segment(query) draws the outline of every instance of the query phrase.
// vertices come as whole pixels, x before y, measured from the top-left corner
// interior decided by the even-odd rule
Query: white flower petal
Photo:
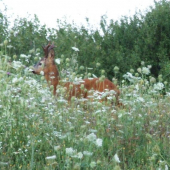
[[[117,163],[121,163],[120,162],[119,158],[117,154],[114,155],[114,159]]]
[[[102,145],[103,140],[99,138],[96,140],[96,145],[99,147],[103,146]]]
[[[60,59],[59,58],[54,61],[58,64],[60,64]]]
[[[79,49],[75,47],[73,47],[71,48],[75,51],[79,51]]]
[[[44,159],[49,159],[47,160],[52,159],[56,159],[56,155],[52,155],[54,156],[49,156]]]

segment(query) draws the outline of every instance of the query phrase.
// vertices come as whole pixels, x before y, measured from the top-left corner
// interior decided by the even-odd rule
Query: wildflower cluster
[[[124,105],[119,108],[112,104],[115,99],[115,92],[106,90],[99,92],[93,90],[89,91],[88,100],[81,97],[77,99],[73,97],[69,104],[65,97],[66,89],[61,85],[57,86],[57,96],[53,97],[49,88],[45,80],[41,78],[39,79],[31,73],[31,68],[25,67],[25,63],[34,55],[39,55],[37,50],[31,50],[29,55],[23,55],[15,56],[15,60],[10,63],[6,60],[4,55],[0,55],[0,114],[1,118],[0,123],[0,131],[3,137],[0,138],[0,166],[4,169],[97,169],[134,169],[140,167],[143,169],[168,169],[170,163],[168,146],[169,148],[169,109],[170,93],[167,87],[167,83],[163,82],[163,76],[161,75],[157,78],[151,76],[151,66],[146,66],[143,61],[140,68],[136,70],[132,69],[123,76],[122,84],[120,85],[121,93],[120,100]],[[83,77],[87,77],[92,80],[97,75],[94,75],[91,68],[87,68],[78,65],[76,58],[79,51],[77,48],[72,48],[74,55],[70,58],[65,58],[63,55],[55,61],[61,72],[61,82],[64,83],[70,81],[74,83],[69,86],[70,90],[75,85],[80,85],[81,91],[85,90]],[[100,63],[96,63],[96,68],[100,69],[100,81],[104,80],[106,71],[100,68]],[[113,67],[115,75],[119,74],[119,67]],[[162,91],[166,89],[166,94],[163,98]],[[118,83],[116,76],[112,81]],[[40,72],[41,76],[44,77],[44,72]],[[108,102],[101,102],[106,98]],[[85,74],[81,75],[82,70]]]

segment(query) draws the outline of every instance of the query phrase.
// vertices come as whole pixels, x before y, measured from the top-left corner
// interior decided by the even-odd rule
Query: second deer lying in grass
[[[58,69],[55,63],[55,56],[54,49],[54,45],[52,45],[48,44],[47,46],[43,47],[44,52],[45,56],[34,66],[33,73],[38,74],[40,74],[42,70],[42,72],[44,72],[45,79],[46,79],[49,85],[53,85],[54,89],[53,90],[53,94],[56,95],[57,86],[60,84],[64,86],[66,89],[66,97],[70,102],[71,97],[74,96],[80,98],[81,96],[84,98],[88,98],[88,92],[93,89],[94,90],[100,92],[104,92],[107,88],[110,92],[111,90],[115,92],[116,104],[117,105],[119,105],[119,98],[120,92],[118,88],[109,80],[107,79],[102,80],[104,81],[100,81],[99,78],[89,79],[85,79],[79,84],[74,84],[70,82],[68,82],[61,84],[60,82],[60,78]],[[82,83],[84,86],[83,90],[81,87],[82,87]],[[69,87],[71,86],[72,88]]]

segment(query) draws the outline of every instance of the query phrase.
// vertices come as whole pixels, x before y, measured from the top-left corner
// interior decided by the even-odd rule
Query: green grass
[[[130,74],[126,74],[125,78],[121,83],[120,88],[122,93],[120,98],[125,107],[119,108],[108,103],[101,103],[96,99],[86,102],[86,108],[83,101],[72,100],[70,105],[62,97],[54,98],[45,81],[39,79],[20,64],[18,67],[7,61],[7,56],[1,54],[0,58],[0,144],[0,169],[6,169],[10,170],[17,169],[43,169],[47,170],[55,169],[59,170],[72,169],[78,170],[93,169],[99,170],[106,169],[110,170],[114,169],[137,170],[146,170],[167,169],[170,164],[170,151],[169,147],[170,141],[170,129],[169,125],[170,119],[170,94],[167,85],[165,90],[166,95],[162,95],[161,85],[166,86],[161,81],[153,82],[149,80],[149,73],[145,66],[144,72],[139,70],[138,76],[133,73],[133,78]],[[63,91],[61,86],[60,93]]]

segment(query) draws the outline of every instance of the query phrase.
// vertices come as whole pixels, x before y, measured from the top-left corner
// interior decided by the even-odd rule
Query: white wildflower
[[[12,83],[14,83],[18,82],[18,77],[17,79],[16,77],[12,79]]]
[[[49,77],[52,79],[53,79],[56,77],[54,76]]]
[[[150,83],[155,83],[156,81],[156,79],[154,77],[150,77]]]
[[[149,68],[145,67],[142,68],[142,73],[146,75],[148,75],[150,72]]]
[[[83,158],[83,156],[82,152],[78,152],[78,153],[70,157],[81,159]]]
[[[102,99],[106,97],[107,97],[108,93],[109,92],[105,92],[104,94],[103,92],[101,97]]]
[[[135,88],[138,92],[139,90],[139,85],[137,84],[136,83]]]
[[[170,92],[166,92],[166,96],[170,97]]]
[[[58,58],[59,59],[55,59],[55,62],[58,64],[60,64],[60,59]]]
[[[90,124],[90,122],[89,121],[85,121],[86,124]]]
[[[52,159],[56,159],[56,155],[52,155],[54,156],[49,156],[45,158],[47,160]]]
[[[91,169],[92,168],[96,167],[96,162],[92,161],[90,164]]]
[[[91,75],[95,78],[96,78],[98,77],[94,74]]]
[[[21,152],[12,152],[16,155],[20,153]]]
[[[70,148],[66,148],[66,154],[68,155],[72,155],[76,152],[75,151],[71,146]]]
[[[24,54],[21,54],[20,57],[22,58],[26,58],[28,57]]]
[[[162,90],[164,88],[164,84],[160,82],[156,83],[158,84],[154,84],[154,90]]]
[[[157,120],[153,120],[155,121],[151,121],[150,124],[150,125],[155,126],[157,125],[159,121]]]
[[[131,82],[134,82],[136,80],[142,79],[141,78],[133,76],[132,73],[127,72],[127,73],[123,75],[123,77]]]
[[[20,58],[24,58],[27,59],[31,57],[31,55],[28,55],[22,54],[21,53]]]
[[[77,52],[78,50],[79,52],[79,49],[75,47],[72,47],[73,50]]]
[[[141,61],[141,65],[145,65],[145,62],[143,61]]]
[[[111,90],[108,92],[112,95],[115,95],[117,93],[113,90]]]
[[[137,100],[139,102],[145,102],[144,98],[140,97],[138,97]]]
[[[152,68],[152,65],[150,65],[146,66],[150,69]]]
[[[159,162],[159,166],[158,170],[168,170],[168,165],[167,167],[166,161],[164,161],[160,160]]]
[[[75,85],[79,85],[81,83],[78,81],[74,81],[73,84]],[[76,88],[76,90],[77,90],[77,89]]]
[[[140,74],[142,70],[141,69],[141,68],[138,68],[137,70]]]
[[[168,165],[165,165],[165,170],[168,170]]]
[[[68,137],[67,135],[63,135],[58,137],[60,138],[58,139],[64,139]]]
[[[83,154],[86,156],[92,156],[94,154],[91,152],[87,151],[83,151]]]
[[[22,67],[23,67],[22,63],[19,61],[13,61],[12,67],[17,70]]]
[[[61,146],[59,144],[58,146],[54,146],[54,150],[57,151],[61,149]]]
[[[122,76],[126,79],[131,78],[133,78],[133,77],[132,73],[127,72],[125,75]]]
[[[96,135],[93,133],[89,134],[86,138],[88,139],[88,141],[94,142],[96,139]]]
[[[11,49],[13,46],[11,45],[7,45],[7,48]]]
[[[40,71],[40,75],[44,75],[44,71]]]
[[[29,79],[31,80],[27,80],[24,82],[30,86],[33,86],[31,85],[36,86],[37,85],[37,81],[34,79]]]
[[[28,66],[25,70],[24,69],[25,73],[34,71],[33,68],[28,68]]]
[[[96,140],[96,145],[99,147],[103,146],[102,145],[103,140],[99,138]]]
[[[117,152],[114,156],[114,160],[118,163],[120,163],[119,156],[118,158]]]
[[[14,84],[23,80],[23,78],[22,77],[18,78],[16,77],[12,79],[12,83],[14,83]]]
[[[77,156],[80,160],[81,158],[82,160],[83,156],[82,152],[78,152]]]

